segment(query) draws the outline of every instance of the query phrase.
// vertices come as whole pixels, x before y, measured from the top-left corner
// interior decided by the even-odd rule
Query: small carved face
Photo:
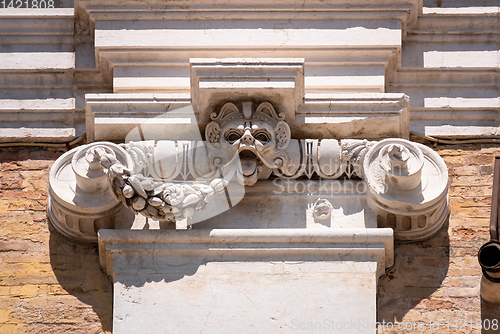
[[[314,203],[313,210],[313,217],[315,221],[321,221],[328,220],[331,218],[331,214],[333,207],[331,203],[328,200],[324,199],[319,199]]]

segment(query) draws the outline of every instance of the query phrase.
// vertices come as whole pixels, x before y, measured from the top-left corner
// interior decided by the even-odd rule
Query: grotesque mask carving
[[[233,161],[239,155],[241,166],[240,172],[246,185],[253,185],[259,179],[259,173],[263,177],[267,177],[273,169],[281,168],[288,164],[286,151],[291,142],[291,132],[288,124],[284,122],[284,114],[277,114],[270,102],[264,102],[254,109],[251,102],[244,102],[240,111],[234,103],[226,103],[217,116],[214,112],[211,116],[212,121],[206,126],[206,137],[211,153],[211,158],[214,165],[224,166]]]

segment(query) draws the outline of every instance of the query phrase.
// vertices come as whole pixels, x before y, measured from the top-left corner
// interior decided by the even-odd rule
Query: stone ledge
[[[140,270],[161,273],[159,257],[165,256],[172,257],[200,257],[204,259],[209,258],[213,261],[226,261],[231,258],[241,261],[252,258],[269,259],[303,259],[312,257],[318,260],[339,261],[369,259],[378,261],[378,276],[383,275],[386,268],[393,264],[393,231],[389,228],[378,229],[347,229],[327,230],[305,229],[224,229],[180,231],[174,230],[159,230],[155,231],[145,230],[138,231],[122,230],[106,230],[102,229],[98,232],[100,260],[101,264],[109,275],[113,276],[120,272],[136,272]],[[133,260],[134,252],[137,258],[143,258],[145,262]]]
[[[397,137],[408,138],[408,97],[404,94],[393,93],[335,94],[318,94],[306,94],[303,104],[296,109],[289,108],[286,120],[296,138],[330,138],[334,133],[337,139],[348,138],[364,138],[373,139],[383,137]],[[189,94],[185,93],[159,94],[145,93],[123,93],[119,94],[86,94],[87,110],[87,137],[89,141],[100,140],[124,140],[128,133],[138,126],[146,126],[141,130],[148,139],[174,139],[171,134],[183,127],[190,130],[185,133],[193,130],[201,116],[192,106]],[[203,131],[204,124],[200,124],[200,130]]]

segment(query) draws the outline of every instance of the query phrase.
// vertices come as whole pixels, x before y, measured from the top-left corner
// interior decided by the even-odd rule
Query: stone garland
[[[170,182],[164,182],[139,174],[132,175],[132,172],[119,162],[114,155],[110,153],[106,153],[98,146],[93,148],[94,152],[100,156],[100,162],[102,166],[108,169],[108,176],[111,182],[114,195],[126,206],[131,208],[135,214],[139,213],[146,217],[161,221],[179,221],[184,219],[193,217],[196,212],[202,211],[213,201],[215,194],[224,193],[226,187],[228,182],[220,177],[213,180],[208,184],[197,183],[189,184],[178,184]]]

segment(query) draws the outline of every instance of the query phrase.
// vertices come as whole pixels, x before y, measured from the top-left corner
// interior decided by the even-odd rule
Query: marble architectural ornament
[[[94,143],[75,148],[59,157],[51,169],[49,179],[49,198],[47,210],[49,219],[53,226],[64,235],[74,240],[82,242],[97,242],[97,231],[102,228],[114,228],[116,222],[120,220],[123,224],[132,223],[135,217],[130,211],[114,198],[111,192],[111,184],[108,179],[108,174],[101,164],[99,154],[111,157],[123,167],[128,169],[132,168],[133,162],[128,153],[119,146],[112,143]]]
[[[120,200],[123,205],[131,208],[135,214],[139,213],[146,217],[161,221],[177,221],[193,217],[196,211],[205,209],[207,205],[211,203],[215,194],[224,192],[225,187],[228,183],[224,179],[218,178],[213,179],[209,184],[195,183],[181,183],[163,182],[159,177],[145,176],[140,173],[134,174],[134,171],[129,169],[118,161],[114,155],[104,151],[106,146],[95,146],[90,149],[100,160],[102,167],[107,168],[109,177],[114,195]],[[144,169],[143,163],[139,168]]]
[[[331,203],[326,199],[319,198],[314,204],[313,209],[313,218],[317,221],[325,221],[330,220],[333,207]]]
[[[321,140],[313,139],[291,139],[291,132],[283,114],[278,114],[270,102],[263,102],[254,110],[251,102],[243,102],[241,111],[234,103],[226,103],[218,114],[212,113],[211,117],[212,121],[207,125],[205,134],[209,151],[209,161],[214,166],[221,166],[231,163],[238,155],[241,163],[241,174],[245,185],[254,185],[258,179],[267,179],[272,172],[279,177],[293,179],[304,176],[311,178],[314,173],[323,179],[337,179],[345,173],[349,178],[354,174],[363,178],[362,165],[363,158],[369,148],[374,142],[363,140],[350,139],[338,141],[334,139],[325,139]]]
[[[259,172],[280,168],[287,170],[294,167],[293,158],[294,150],[287,151],[291,140],[291,129],[284,120],[285,116],[277,113],[271,103],[263,102],[254,111],[252,102],[243,102],[241,112],[234,103],[226,103],[218,114],[212,112],[211,117],[212,121],[207,126],[205,132],[210,154],[210,161],[215,166],[226,165],[238,156],[241,162],[241,172],[244,177],[245,185],[254,185],[257,181]]]
[[[332,179],[358,177],[365,180],[369,205],[377,214],[377,227],[392,227],[396,240],[413,241],[430,237],[440,229],[448,216],[447,175],[446,166],[440,157],[428,147],[402,139],[388,139],[378,142],[354,139],[292,139],[290,129],[283,114],[277,113],[270,102],[264,102],[257,105],[246,101],[238,105],[228,101],[217,113],[213,113],[205,131],[206,141],[189,141],[149,140],[117,145],[105,142],[95,143],[70,151],[58,160],[51,171],[51,196],[49,206],[49,216],[56,227],[69,236],[94,241],[99,222],[118,211],[121,203],[136,213],[160,221],[186,222],[199,212],[206,210],[217,196],[227,196],[227,185],[235,180],[241,185],[252,186],[259,180],[268,179],[272,174],[283,179],[317,178]],[[332,205],[318,199],[314,211],[316,220],[330,219]],[[88,211],[87,206],[91,207],[97,219],[84,218]],[[63,179],[76,186],[71,187],[71,194],[65,187]],[[201,221],[206,217],[185,225]]]
[[[395,239],[402,241],[416,241],[428,238],[438,232],[446,220],[449,212],[448,201],[448,177],[447,168],[441,157],[428,147],[421,144],[399,139],[386,139],[379,142],[368,151],[363,162],[363,168],[368,189],[370,206],[377,212],[377,227],[391,227],[394,231]]]

